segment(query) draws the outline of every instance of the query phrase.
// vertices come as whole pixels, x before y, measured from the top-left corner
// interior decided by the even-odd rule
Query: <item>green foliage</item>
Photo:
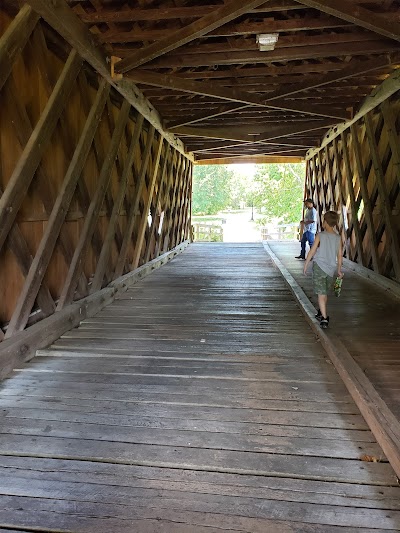
[[[193,184],[193,214],[214,214],[231,206],[231,184],[233,180],[234,173],[223,165],[200,165],[194,167]]]
[[[299,221],[301,217],[304,186],[305,166],[303,163],[289,163],[285,164],[268,164],[258,165],[254,179],[254,205],[264,213],[267,221],[274,219],[279,219],[281,223],[295,223]]]

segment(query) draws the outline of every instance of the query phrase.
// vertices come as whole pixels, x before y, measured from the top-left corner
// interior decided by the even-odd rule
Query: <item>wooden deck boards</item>
[[[365,373],[395,415],[400,419],[400,327],[399,298],[370,281],[364,279],[348,269],[344,268],[345,275],[341,297],[337,299],[333,296],[329,299],[328,310],[331,316],[330,328],[340,339]],[[306,277],[302,275],[303,262],[295,259],[299,249],[298,244],[280,242],[276,243],[270,242],[270,247],[289,271],[309,298],[314,302],[316,301],[313,294],[311,273]]]
[[[228,531],[255,533],[311,533],[393,531],[400,530],[400,488],[393,472],[343,384],[280,276],[260,245],[192,245],[183,255],[139,283],[121,298],[55,342],[0,386],[0,530],[141,533],[210,533]],[[381,462],[360,461],[363,454],[377,457]]]

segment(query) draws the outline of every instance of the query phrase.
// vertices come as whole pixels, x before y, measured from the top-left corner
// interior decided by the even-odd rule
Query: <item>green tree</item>
[[[223,165],[198,165],[194,167],[193,180],[193,214],[215,214],[224,209],[230,207],[231,203],[231,184],[235,174]]]
[[[304,188],[305,165],[302,163],[287,163],[285,164],[268,164],[258,165],[254,179],[254,205],[266,215],[267,222],[273,219],[278,219],[283,223],[297,223],[301,217]]]

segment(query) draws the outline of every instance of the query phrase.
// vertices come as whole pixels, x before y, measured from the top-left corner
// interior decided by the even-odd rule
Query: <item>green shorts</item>
[[[333,278],[327,274],[313,261],[313,278],[314,292],[318,295],[327,295],[332,287],[333,283]]]

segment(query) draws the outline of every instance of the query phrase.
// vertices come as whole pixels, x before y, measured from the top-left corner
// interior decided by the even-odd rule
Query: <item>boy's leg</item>
[[[326,294],[318,294],[318,302],[320,311],[322,315],[322,317],[327,317],[327,298],[328,298]]]
[[[310,248],[310,250],[312,246],[313,246],[315,238],[315,234],[310,231],[306,232],[308,233],[308,240]]]

